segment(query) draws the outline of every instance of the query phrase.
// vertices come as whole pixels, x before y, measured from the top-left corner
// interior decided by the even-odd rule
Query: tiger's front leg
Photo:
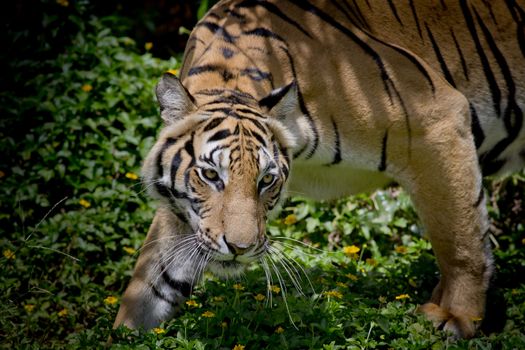
[[[171,318],[191,292],[193,285],[197,283],[204,267],[203,258],[200,254],[193,235],[186,232],[188,228],[183,224],[167,209],[159,208],[151,226],[135,267],[132,278],[122,298],[120,307],[113,328],[124,325],[132,329],[142,328],[150,329]]]
[[[437,327],[452,333],[455,338],[469,338],[475,335],[477,327],[484,316],[487,289],[492,271],[492,258],[486,235],[488,231],[488,221],[476,151],[470,133],[461,131],[462,126],[444,121],[441,125],[429,132],[420,140],[414,140],[413,157],[410,177],[404,185],[409,191],[432,244],[441,273],[440,282],[434,290],[430,301],[419,308]],[[462,120],[469,121],[468,116]]]

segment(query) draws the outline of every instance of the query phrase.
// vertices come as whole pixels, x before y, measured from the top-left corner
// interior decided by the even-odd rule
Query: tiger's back
[[[523,124],[525,62],[523,38],[523,12],[518,4],[513,2],[417,2],[344,2],[328,1],[311,3],[298,1],[282,2],[232,1],[219,5],[197,26],[187,51],[181,78],[191,92],[193,88],[192,76],[206,74],[207,83],[219,78],[219,85],[239,88],[261,98],[272,90],[293,80],[297,81],[304,105],[301,110],[309,116],[313,125],[310,143],[297,158],[326,164],[330,160],[334,163],[346,160],[360,168],[379,170],[388,165],[381,163],[384,133],[369,135],[370,125],[383,130],[389,128],[406,114],[415,119],[418,114],[427,119],[438,113],[417,100],[439,100],[443,78],[469,100],[473,131],[485,176],[523,168],[525,143]],[[407,140],[411,131],[418,126],[418,120],[408,120],[405,128]],[[338,140],[333,130],[342,128],[338,134],[348,135],[347,140]],[[361,149],[367,143],[375,143],[376,151]],[[199,66],[209,69],[199,72]]]
[[[525,133],[523,125],[525,63],[523,6],[513,1],[406,2],[336,1],[277,1],[233,0],[219,2],[197,25],[189,39],[179,80],[166,74],[156,88],[165,127],[144,164],[143,176],[152,194],[162,202],[148,236],[114,326],[150,327],[170,317],[206,267],[225,277],[239,273],[245,264],[262,259],[271,250],[265,235],[265,219],[289,187],[289,192],[326,198],[375,189],[397,180],[410,194],[436,254],[442,277],[429,302],[420,309],[437,325],[459,337],[471,337],[484,313],[485,297],[493,267],[487,239],[488,223],[481,175],[499,174],[523,167],[525,160]],[[172,247],[157,243],[161,238],[172,242]]]

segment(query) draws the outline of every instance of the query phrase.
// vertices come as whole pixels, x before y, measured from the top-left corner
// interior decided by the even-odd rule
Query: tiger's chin
[[[230,260],[221,261],[219,260],[209,261],[208,270],[215,275],[221,278],[228,278],[237,277],[243,274],[249,264],[250,263],[242,263],[238,261]]]

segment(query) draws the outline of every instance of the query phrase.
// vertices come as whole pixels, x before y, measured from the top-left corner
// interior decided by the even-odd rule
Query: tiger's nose
[[[228,242],[225,236],[223,238],[226,245],[231,253],[235,255],[241,255],[250,250],[254,247],[255,244],[242,243],[232,242]]]

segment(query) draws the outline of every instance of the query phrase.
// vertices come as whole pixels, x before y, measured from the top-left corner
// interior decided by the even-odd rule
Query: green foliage
[[[24,47],[24,59],[7,61],[12,88],[1,93],[0,149],[4,159],[0,165],[0,289],[3,297],[0,309],[1,348],[50,349],[102,348],[111,333],[114,349],[232,349],[238,344],[250,349],[360,349],[364,348],[457,349],[525,348],[525,249],[522,199],[525,193],[525,176],[517,175],[492,187],[490,214],[494,221],[495,260],[499,272],[493,301],[495,321],[502,317],[497,333],[484,332],[476,340],[452,342],[415,312],[416,306],[426,300],[437,280],[437,269],[428,241],[423,237],[407,194],[396,189],[324,203],[293,197],[269,226],[272,242],[290,259],[276,264],[283,281],[274,273],[270,292],[261,266],[252,266],[240,281],[220,281],[208,275],[179,315],[155,331],[143,332],[121,328],[110,331],[120,297],[128,281],[154,210],[137,179],[140,163],[151,146],[161,124],[153,92],[155,82],[165,70],[177,68],[177,60],[162,61],[140,53],[132,39],[118,36],[110,30],[119,19],[89,17],[81,1],[71,15],[57,14],[43,16],[54,26],[43,25],[36,57],[29,57],[30,47]],[[12,40],[31,45],[31,33],[21,33]],[[55,28],[72,28],[57,47],[53,45],[60,35]],[[47,7],[58,6],[53,2],[43,2]]]

